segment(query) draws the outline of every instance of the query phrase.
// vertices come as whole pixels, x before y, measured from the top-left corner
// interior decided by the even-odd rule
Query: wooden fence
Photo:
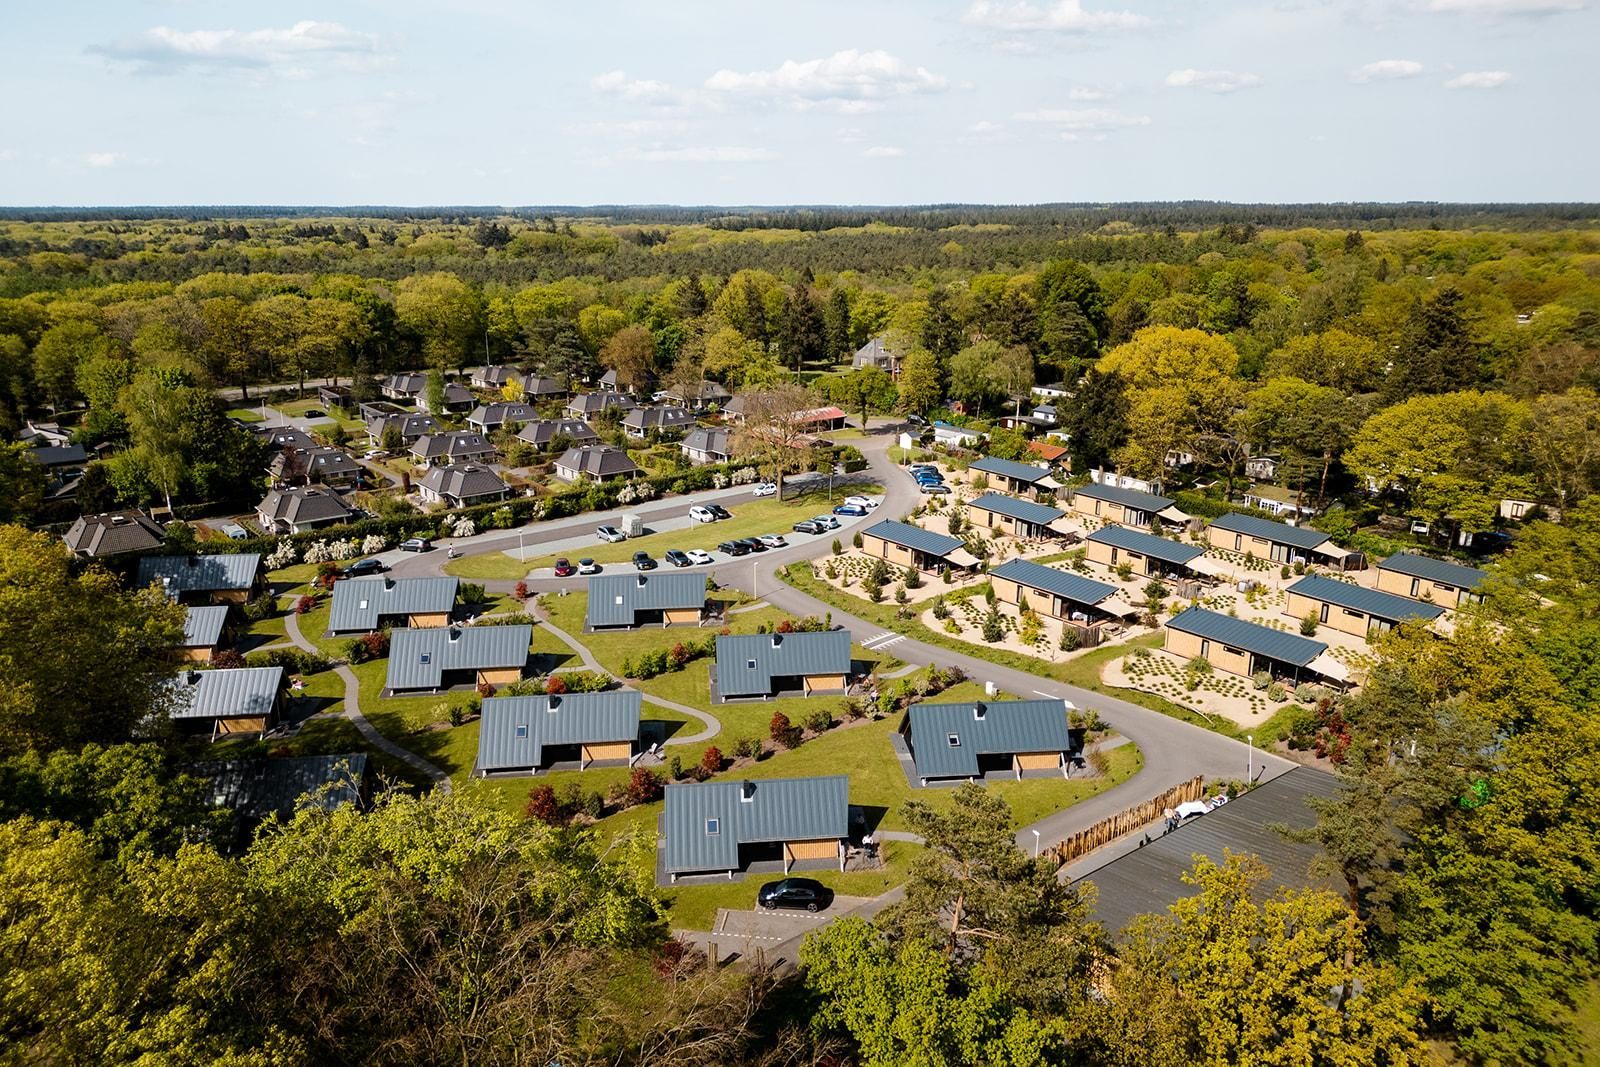
[[[1170,788],[1152,799],[1113,815],[1041,852],[1041,857],[1049,857],[1060,867],[1096,849],[1161,818],[1165,808],[1175,808],[1181,803],[1200,799],[1205,793],[1204,779],[1200,776],[1196,776],[1188,781]]]

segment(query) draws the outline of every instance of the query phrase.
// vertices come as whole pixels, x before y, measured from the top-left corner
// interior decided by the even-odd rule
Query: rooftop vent
[[[976,721],[981,721],[986,717],[987,707],[983,702],[974,703],[973,710],[973,716]]]
[[[782,642],[782,638],[780,634],[774,633],[771,636],[771,647],[775,649],[780,647]]]
[[[642,572],[636,576],[636,583],[638,587],[643,588],[646,584],[646,577]]]
[[[396,581],[392,575],[386,575],[384,578],[384,588],[387,590],[391,590],[396,586]]]
[[[745,780],[741,783],[740,792],[740,798],[742,802],[752,802],[754,798],[756,790],[755,782],[749,780]]]
[[[456,625],[451,625],[449,628],[449,641],[454,642],[458,640],[461,635],[462,631],[460,627]]]

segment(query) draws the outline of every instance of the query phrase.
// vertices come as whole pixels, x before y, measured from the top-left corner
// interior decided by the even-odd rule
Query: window
[[[1202,639],[1200,645],[1200,655],[1203,657],[1208,657],[1210,650],[1210,641],[1207,639]]]
[[[359,608],[363,610],[367,609],[369,601],[365,599],[359,600]]]
[[[527,724],[517,724],[515,728],[515,736],[518,740],[527,738],[529,729]]]
[[[747,669],[754,670],[756,667],[756,661],[753,659],[748,659],[746,662]]]
[[[1224,645],[1224,652],[1227,654],[1237,656],[1244,656],[1245,652],[1241,649]]]
[[[419,654],[419,663],[426,665],[431,663],[431,652],[423,652]]]
[[[1420,579],[1416,578],[1412,578],[1410,585],[1410,595],[1414,597],[1418,596],[1420,592]]]
[[[952,733],[947,735],[947,742],[949,747],[954,748],[958,748],[960,745],[960,740],[958,734]]]
[[[1242,551],[1242,535],[1236,533],[1234,537],[1234,551]]]
[[[1346,617],[1359,618],[1363,617],[1364,613],[1359,611],[1347,608],[1343,608],[1342,612]],[[1327,621],[1325,617],[1323,621]]]
[[[716,818],[709,818],[705,820],[705,831],[707,835],[714,836],[720,835],[720,820]]]
[[[1522,517],[1524,512],[1524,504],[1521,502],[1512,502],[1511,507],[1511,517],[1516,518]]]
[[[614,603],[619,606],[624,603],[624,598],[619,595],[614,597]]]
[[[1117,564],[1119,557],[1119,549],[1115,547],[1111,547],[1111,564],[1113,565]]]

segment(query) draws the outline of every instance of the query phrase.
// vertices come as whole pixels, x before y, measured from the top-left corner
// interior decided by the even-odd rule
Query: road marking
[[[1046,692],[1038,690],[1033,690],[1034,693],[1041,696],[1053,699],[1057,699],[1056,694]]]

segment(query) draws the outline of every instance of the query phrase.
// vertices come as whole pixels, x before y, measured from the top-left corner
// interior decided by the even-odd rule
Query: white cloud
[[[117,62],[129,64],[137,71],[151,73],[186,70],[271,72],[285,77],[308,77],[317,66],[351,70],[368,70],[384,62],[389,56],[378,36],[351,30],[338,23],[303,20],[286,29],[240,30],[236,29],[183,31],[161,26],[90,50]]]
[[[1136,29],[1150,24],[1150,18],[1125,11],[1085,11],[1081,0],[1062,0],[1046,5],[1040,5],[1021,0],[1002,2],[995,0],[974,0],[964,16],[966,23],[1010,33],[1044,31],[1081,34],[1101,31]]]
[[[1021,121],[1033,122],[1057,125],[1068,131],[1103,131],[1147,126],[1151,124],[1151,116],[1120,112],[1108,109],[1067,109],[1063,110],[1042,110],[1017,113],[1015,117]]]
[[[1445,82],[1445,87],[1449,89],[1497,89],[1512,81],[1512,75],[1505,71],[1479,71],[1464,73]]]
[[[591,87],[597,91],[631,100],[646,101],[658,100],[674,95],[675,91],[668,83],[645,79],[629,79],[624,71],[619,69],[610,71],[592,78],[590,83]]]
[[[1191,88],[1217,93],[1229,93],[1240,90],[1259,87],[1263,80],[1255,74],[1222,70],[1203,71],[1190,68],[1171,72],[1164,81],[1168,87]]]
[[[1071,89],[1068,95],[1070,100],[1078,102],[1097,102],[1111,99],[1112,93],[1108,90],[1097,87],[1078,86]]]
[[[881,145],[867,148],[862,154],[865,158],[874,159],[890,159],[903,157],[906,153],[903,148],[896,146],[885,146]]]
[[[126,160],[126,154],[118,152],[92,152],[85,155],[84,162],[89,166],[95,168],[108,168],[113,167]]]
[[[969,127],[968,132],[981,135],[998,133],[1004,130],[1003,125],[986,120],[980,120]]]
[[[644,162],[737,163],[761,162],[776,158],[775,154],[768,149],[744,146],[695,146],[691,147],[637,149],[624,153],[624,158]]]
[[[919,66],[911,65],[882,50],[865,52],[849,49],[825,58],[802,61],[788,60],[775,70],[743,72],[721,69],[705,81],[705,88],[715,93],[786,101],[798,107],[827,106],[849,114],[877,109],[888,99],[942,91],[948,86],[945,78]]]
[[[1541,15],[1580,10],[1586,6],[1585,0],[1429,0],[1428,10],[1440,13],[1464,13],[1526,15]]]
[[[1398,59],[1385,59],[1366,64],[1352,71],[1349,78],[1354,82],[1362,83],[1410,78],[1421,74],[1424,70],[1423,64],[1414,60]]]

